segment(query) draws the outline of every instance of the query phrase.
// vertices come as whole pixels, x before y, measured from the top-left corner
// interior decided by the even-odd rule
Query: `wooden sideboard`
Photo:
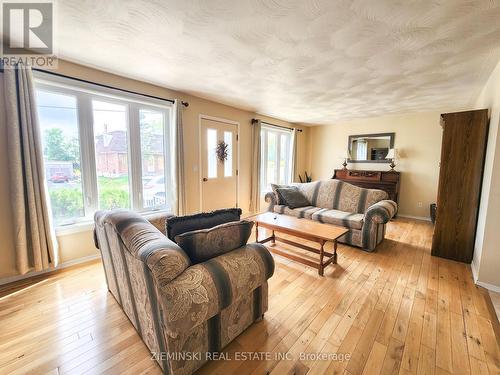
[[[382,171],[360,170],[336,169],[332,178],[344,181],[360,187],[374,189],[378,189],[388,192],[389,198],[399,204],[398,200],[399,196],[400,180],[400,172],[392,171]]]

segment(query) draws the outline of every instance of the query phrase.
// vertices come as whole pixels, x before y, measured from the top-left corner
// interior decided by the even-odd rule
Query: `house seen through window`
[[[171,106],[159,101],[132,97],[104,91],[83,89],[79,86],[72,87],[36,79],[38,113],[41,129],[45,171],[53,218],[56,226],[65,225],[92,219],[95,210],[122,208],[144,211],[161,209],[171,211],[173,205],[171,144],[173,139],[170,126]]]

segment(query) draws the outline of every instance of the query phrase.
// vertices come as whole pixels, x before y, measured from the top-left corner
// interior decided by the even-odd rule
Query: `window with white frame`
[[[293,131],[263,124],[261,128],[261,192],[267,192],[271,190],[271,184],[289,184],[291,180],[292,151],[291,150],[292,132]]]
[[[59,77],[47,77],[42,73],[36,75],[35,84],[39,119],[41,130],[45,172],[54,224],[60,226],[91,220],[95,211],[101,209],[126,208],[141,212],[156,210],[172,211],[173,193],[173,161],[171,157],[173,137],[171,125],[172,104],[165,101],[134,94],[123,93],[119,91]]]

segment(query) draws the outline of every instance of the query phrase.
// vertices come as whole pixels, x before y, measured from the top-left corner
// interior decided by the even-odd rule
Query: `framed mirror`
[[[376,134],[351,135],[348,139],[348,147],[350,158],[347,162],[351,163],[390,163],[390,160],[385,159],[390,149],[395,147],[394,146],[395,133],[380,133]]]

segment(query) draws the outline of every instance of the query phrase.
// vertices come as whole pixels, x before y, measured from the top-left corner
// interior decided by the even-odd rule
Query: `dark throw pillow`
[[[196,230],[211,228],[218,225],[230,222],[239,221],[242,211],[240,208],[231,208],[229,209],[221,209],[206,213],[202,213],[191,215],[169,217],[166,221],[166,232],[168,238],[175,242],[175,237],[183,233]]]
[[[246,245],[251,233],[254,223],[251,221],[243,220],[241,221],[231,222],[219,225],[212,228],[187,232],[176,236],[175,240],[180,247],[184,250],[191,260],[193,264],[199,263],[223,254]]]
[[[277,188],[277,192],[281,200],[285,202],[283,204],[293,209],[300,207],[310,206],[310,203],[304,195],[296,188]]]
[[[275,195],[276,199],[277,205],[286,205],[286,203],[278,193],[278,189],[286,188],[298,190],[297,186],[285,185],[271,184],[271,188]]]

